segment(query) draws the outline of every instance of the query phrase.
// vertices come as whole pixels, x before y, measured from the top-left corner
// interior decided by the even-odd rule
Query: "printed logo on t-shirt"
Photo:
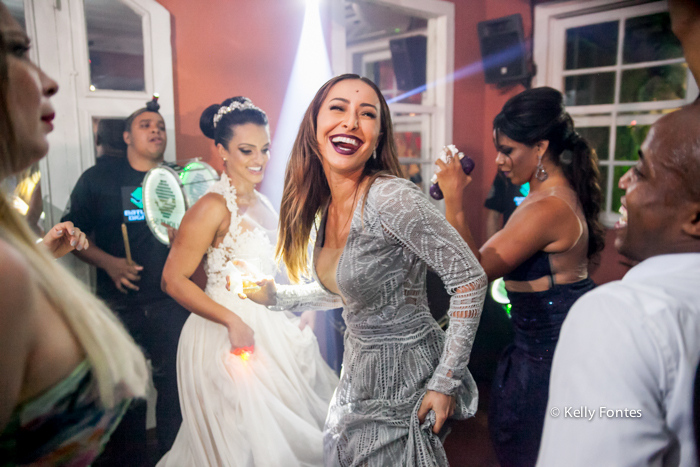
[[[529,182],[528,184],[527,182],[521,186],[519,190],[522,196],[515,196],[514,199],[516,206],[520,206],[520,205],[525,199],[528,195],[530,190]]]
[[[133,186],[129,187],[122,187],[122,200],[124,223],[145,221],[145,215],[143,209],[142,188]]]

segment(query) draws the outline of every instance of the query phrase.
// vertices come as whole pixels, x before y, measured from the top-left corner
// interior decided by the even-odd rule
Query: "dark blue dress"
[[[499,362],[492,388],[489,412],[489,427],[492,439],[501,467],[529,467],[535,465],[540,443],[547,404],[550,373],[553,355],[562,324],[570,308],[578,298],[595,287],[592,279],[588,278],[578,282],[563,285],[555,284],[549,290],[534,293],[508,292],[512,307],[511,311],[515,334],[514,343],[505,350]],[[504,280],[528,281],[552,275],[548,253],[540,251],[505,276]]]

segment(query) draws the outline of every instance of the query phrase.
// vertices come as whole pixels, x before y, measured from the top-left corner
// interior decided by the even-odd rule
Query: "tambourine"
[[[147,224],[150,229],[157,239],[164,244],[169,245],[168,229],[161,224],[178,229],[185,213],[197,200],[203,196],[209,187],[219,179],[218,173],[208,164],[199,160],[195,159],[182,166],[166,162],[148,171],[143,182],[143,208]]]

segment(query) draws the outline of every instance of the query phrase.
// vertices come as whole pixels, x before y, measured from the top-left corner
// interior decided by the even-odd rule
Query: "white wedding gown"
[[[242,259],[256,263],[265,274],[275,275],[274,250],[270,237],[250,213],[238,216],[235,191],[225,174],[210,190],[223,196],[231,213],[231,227],[219,247],[208,249],[205,269],[207,274],[206,294],[239,316],[255,333],[255,351],[247,361],[232,354],[228,333],[225,327],[194,314],[189,317],[181,333],[177,356],[179,393],[183,421],[172,449],[160,460],[157,467],[259,466],[264,467],[323,466],[323,426],[338,379],[321,357],[315,335],[308,327],[301,331],[298,326],[299,319],[290,314],[272,311],[249,300],[242,300],[234,293],[226,290],[224,268],[227,260]],[[263,202],[269,206],[269,202],[260,195]]]

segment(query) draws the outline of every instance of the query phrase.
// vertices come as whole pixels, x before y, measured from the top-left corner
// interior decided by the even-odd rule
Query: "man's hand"
[[[433,431],[436,435],[441,430],[444,423],[454,412],[456,404],[455,398],[435,391],[428,390],[422,401],[421,405],[417,413],[420,423],[423,423],[429,411],[432,410],[436,413],[436,422],[433,427]]]
[[[88,240],[84,232],[74,226],[72,222],[66,221],[55,225],[43,238],[43,242],[55,258],[59,258],[74,250],[80,251],[88,248],[89,244]]]
[[[127,294],[129,289],[136,291],[140,288],[133,283],[140,280],[139,272],[143,270],[143,267],[135,263],[129,264],[125,258],[111,257],[105,268],[104,268],[114,283],[117,289],[122,293]]]

